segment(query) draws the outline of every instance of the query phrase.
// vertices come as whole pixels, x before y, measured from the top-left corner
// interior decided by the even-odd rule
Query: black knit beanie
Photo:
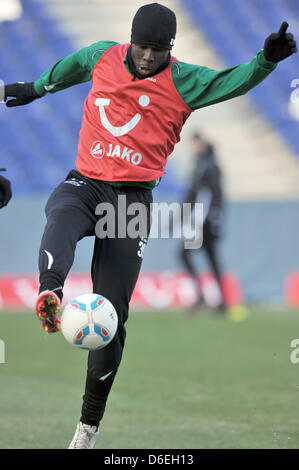
[[[145,5],[139,8],[133,19],[131,35],[131,43],[135,43],[151,45],[171,50],[174,43],[176,32],[176,16],[174,12],[168,8],[158,3],[153,3],[151,4]]]

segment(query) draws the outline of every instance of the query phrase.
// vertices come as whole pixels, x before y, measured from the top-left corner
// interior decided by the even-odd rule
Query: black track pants
[[[217,251],[219,239],[219,237],[213,234],[209,220],[206,220],[203,226],[203,239],[202,248],[204,251],[211,267],[222,296],[222,303],[224,306],[224,295],[222,283],[221,278],[222,271],[219,260],[219,256]],[[194,251],[198,250],[186,249],[184,248],[184,244],[182,244],[180,252],[180,257],[183,264],[186,270],[195,281],[198,282],[198,271],[195,266],[193,261]],[[202,293],[200,289],[198,293],[199,298],[202,298]]]
[[[125,189],[118,189],[105,183],[87,178],[76,171],[72,171],[64,182],[57,187],[49,198],[46,207],[47,223],[41,243],[39,258],[40,282],[40,291],[62,287],[73,262],[77,242],[87,236],[92,236],[107,233],[107,226],[101,224],[101,217],[107,217],[108,212],[102,211],[102,215],[96,215],[98,204],[109,203],[110,215],[114,211],[115,219],[111,226],[114,230],[115,237],[111,236],[105,238],[95,237],[94,250],[91,271],[94,292],[104,296],[112,302],[118,314],[118,329],[115,337],[109,345],[101,350],[89,352],[86,385],[81,420],[89,424],[98,424],[104,412],[106,400],[121,359],[126,336],[125,323],[128,317],[129,304],[141,267],[143,249],[146,243],[150,227],[150,205],[152,201],[151,190],[129,187]],[[131,237],[124,233],[124,227],[120,225],[120,219],[127,224],[137,215],[143,216],[143,236]],[[127,215],[128,205],[142,203],[143,212]]]

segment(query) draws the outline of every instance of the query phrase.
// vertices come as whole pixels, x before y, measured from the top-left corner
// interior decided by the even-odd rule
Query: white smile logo
[[[101,122],[104,128],[110,132],[113,136],[118,137],[122,136],[129,132],[136,127],[141,118],[141,114],[137,113],[130,121],[122,126],[117,127],[112,125],[107,118],[105,110],[105,106],[109,106],[110,102],[110,99],[101,98],[97,98],[94,105],[99,106],[99,110]],[[141,95],[139,98],[139,103],[142,107],[146,107],[150,102],[150,98],[146,95]]]
[[[103,158],[105,152],[105,148],[103,143],[100,141],[95,141],[92,146],[90,151],[93,157],[96,158]]]

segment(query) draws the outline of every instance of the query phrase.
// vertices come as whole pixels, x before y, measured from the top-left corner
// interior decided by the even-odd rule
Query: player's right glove
[[[10,200],[12,196],[11,185],[10,181],[4,177],[0,175],[0,208],[1,208],[7,205]],[[0,171],[5,171],[5,169],[0,169]]]
[[[21,82],[5,85],[5,102],[8,97],[14,97],[15,99],[10,100],[6,102],[6,107],[12,107],[29,104],[36,99],[41,97],[37,93],[34,88],[34,82],[26,82],[28,83]]]

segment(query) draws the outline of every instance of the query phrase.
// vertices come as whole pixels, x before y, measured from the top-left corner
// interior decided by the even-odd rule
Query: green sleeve
[[[249,62],[219,71],[196,65],[188,64],[181,62],[174,62],[172,66],[172,74],[174,83],[178,92],[185,102],[194,110],[236,97],[244,94],[264,80],[276,67],[277,63],[271,62],[265,59],[262,49],[253,59]]]
[[[71,54],[57,62],[50,70],[43,72],[39,79],[33,84],[36,91],[40,96],[44,96],[47,92],[54,93],[74,85],[91,80],[92,70],[96,63],[104,52],[109,48],[118,43],[110,41],[100,41]]]

